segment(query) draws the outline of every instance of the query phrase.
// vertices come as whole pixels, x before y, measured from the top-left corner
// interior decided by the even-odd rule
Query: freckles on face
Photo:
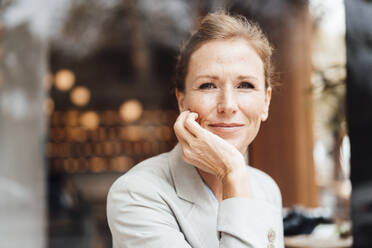
[[[193,112],[197,112],[199,116],[198,121],[201,126],[218,135],[237,147],[240,151],[245,152],[248,146],[257,134],[261,122],[265,113],[268,109],[270,98],[266,93],[263,64],[261,59],[248,42],[242,39],[233,39],[229,40],[220,40],[210,41],[204,44],[192,54],[189,64],[188,71],[185,81],[185,92],[178,98],[180,110],[189,110]]]

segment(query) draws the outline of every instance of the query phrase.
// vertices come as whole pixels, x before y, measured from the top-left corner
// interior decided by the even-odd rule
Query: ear
[[[179,111],[182,112],[186,110],[184,102],[185,96],[185,94],[177,89],[176,90],[176,96],[178,104]]]
[[[266,91],[265,98],[265,103],[264,110],[261,116],[261,120],[264,121],[266,121],[268,117],[269,109],[270,101],[271,103],[272,88],[269,86]]]

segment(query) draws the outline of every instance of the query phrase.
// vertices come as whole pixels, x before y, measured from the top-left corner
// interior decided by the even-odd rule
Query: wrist
[[[223,191],[223,199],[225,199],[235,197],[243,197],[250,198],[250,181],[249,176],[248,169],[249,168],[246,167],[242,168],[236,169],[227,174],[221,179]]]
[[[244,178],[245,171],[246,173],[246,168],[233,168],[235,169],[231,170],[227,173],[221,179],[222,184],[230,184],[230,185],[235,183],[236,182],[240,181],[243,176]]]
[[[226,181],[233,181],[239,177],[239,175],[241,175],[244,170],[245,172],[246,164],[243,156],[237,156],[233,158],[234,159],[228,161],[227,166],[225,166],[226,169],[221,173],[220,173],[218,177],[221,181],[221,182]]]

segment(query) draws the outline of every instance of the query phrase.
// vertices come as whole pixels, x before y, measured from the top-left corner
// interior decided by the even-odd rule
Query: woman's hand
[[[198,114],[194,112],[185,111],[180,114],[175,123],[174,126],[175,133],[182,147],[183,157],[184,160],[189,163],[204,171],[214,175],[221,181],[228,175],[236,175],[238,171],[245,171],[245,161],[243,155],[232,145],[220,137],[201,127],[197,122]]]

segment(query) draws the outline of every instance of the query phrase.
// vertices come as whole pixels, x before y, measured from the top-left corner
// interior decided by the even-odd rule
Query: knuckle
[[[192,155],[192,151],[189,149],[184,149],[183,152],[183,156],[186,158],[190,158]]]
[[[188,150],[184,149],[182,153],[183,157],[186,158],[187,158],[189,154]]]
[[[185,162],[189,162],[189,160],[188,156],[186,156],[183,152],[182,157]]]
[[[181,124],[179,122],[175,122],[175,124],[173,126],[175,132],[180,132],[181,130]]]

